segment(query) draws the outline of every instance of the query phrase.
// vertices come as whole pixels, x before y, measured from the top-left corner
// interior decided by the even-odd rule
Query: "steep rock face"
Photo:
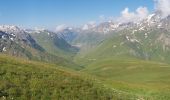
[[[43,48],[43,45],[38,43],[36,39],[36,38],[31,36],[33,31],[35,30],[23,30],[19,28],[16,26],[2,25],[4,26],[0,26],[0,53],[1,53],[14,56],[28,59],[33,60],[46,62],[50,63],[54,63],[62,66],[74,69],[80,69],[80,67],[76,64],[71,61],[57,55],[52,54],[48,52],[46,48]],[[45,31],[47,35],[49,38],[44,37],[45,38],[40,38],[43,39],[41,40],[46,42],[46,40],[52,41],[55,40],[54,42],[54,46],[56,46],[60,47],[61,52],[65,52],[66,53],[72,50],[74,51],[76,49],[67,43],[62,43],[65,42],[62,38],[56,37],[54,33],[51,33],[47,31]],[[43,36],[40,31],[36,31],[38,35],[43,37]],[[62,55],[67,55],[63,53]],[[51,44],[46,44],[49,45]]]
[[[45,52],[45,50],[40,46],[39,46],[33,38],[28,33],[21,29],[16,26],[5,25],[1,25],[3,26],[0,26],[0,43],[1,43],[0,47],[0,51],[3,53],[9,54],[14,56],[18,56],[25,57],[30,59],[34,56],[33,55],[38,53],[39,52]]]

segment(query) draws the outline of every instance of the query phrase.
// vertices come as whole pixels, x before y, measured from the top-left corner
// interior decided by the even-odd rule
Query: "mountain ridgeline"
[[[1,40],[0,51],[3,53],[15,56],[41,61],[62,63],[64,62],[66,63],[71,62],[74,66],[74,62],[80,64],[81,68],[86,64],[80,62],[97,61],[97,59],[114,58],[119,57],[126,58],[131,58],[168,63],[169,63],[170,55],[170,15],[165,18],[161,18],[161,12],[155,12],[142,21],[136,22],[120,23],[116,23],[112,21],[104,22],[97,25],[93,25],[89,24],[85,25],[87,28],[76,28],[66,27],[66,28],[56,32],[53,32],[45,29],[39,30],[22,29],[16,26],[4,25],[0,25],[0,42]]]
[[[92,42],[89,43],[96,43],[92,45],[95,48],[90,48],[90,50],[88,50],[88,53],[80,52],[79,56],[78,54],[78,60],[80,60],[79,58],[86,58],[82,60],[93,59],[97,61],[97,59],[114,58],[120,57],[125,58],[132,58],[141,59],[145,60],[162,62],[166,63],[170,63],[169,58],[170,60],[170,16],[163,18],[162,19],[160,13],[156,12],[156,13],[150,15],[145,19],[139,22],[120,23],[116,24],[112,22],[105,23],[102,30],[104,34],[100,35],[101,31],[97,28],[101,25],[95,27],[91,29],[99,34],[95,39],[91,39]],[[90,40],[86,39],[84,43],[85,43]],[[89,35],[90,38],[94,36],[93,33],[90,37]],[[83,33],[82,35],[84,37],[85,37]],[[80,39],[81,42],[81,36],[79,39]],[[100,37],[102,38],[97,38]]]
[[[70,57],[70,58],[74,55],[75,55],[78,50],[77,48],[72,46],[65,41],[64,39],[57,37],[57,35],[51,32],[54,36],[52,38],[51,36],[49,37],[47,32],[40,32],[42,33],[40,36],[41,39],[37,38],[38,37],[36,33],[30,33],[32,32],[21,29],[16,26],[5,25],[1,25],[3,26],[0,26],[0,39],[1,43],[0,48],[1,53],[13,56],[20,57],[32,60],[49,62],[50,63],[55,63],[65,67],[65,66],[74,67],[75,69],[79,69],[79,66],[71,61],[65,58]],[[68,55],[63,56],[61,56],[65,54],[64,53]],[[44,35],[48,37],[43,37]],[[54,52],[53,49],[50,48],[54,48]],[[47,45],[48,47],[48,48],[46,47]],[[50,41],[47,41],[48,40]],[[42,43],[43,42],[45,43]]]

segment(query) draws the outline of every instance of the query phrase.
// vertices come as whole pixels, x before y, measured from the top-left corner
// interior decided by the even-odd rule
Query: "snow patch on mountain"
[[[2,51],[3,50],[5,53],[7,51],[6,48],[7,47],[3,47]]]

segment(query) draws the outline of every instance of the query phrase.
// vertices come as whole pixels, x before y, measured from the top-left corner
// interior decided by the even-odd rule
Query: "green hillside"
[[[96,45],[96,48],[91,49],[88,53],[81,53],[81,55],[77,55],[74,60],[77,63],[86,68],[81,71],[95,76],[101,79],[103,83],[110,88],[112,88],[130,93],[134,95],[139,95],[144,99],[153,100],[170,100],[170,81],[169,79],[170,75],[169,73],[170,69],[170,65],[164,63],[169,63],[169,57],[170,51],[169,53],[168,45],[165,44],[168,42],[163,40],[170,35],[165,31],[153,30],[148,33],[148,37],[146,39],[144,34],[148,31],[140,31],[132,34],[133,29],[131,30],[123,30],[117,33],[111,34],[109,38]],[[127,36],[129,39],[128,41]]]
[[[106,87],[105,87],[95,79],[85,75],[72,71],[60,68],[55,65],[37,62],[33,62],[16,58],[10,57],[11,56],[0,55],[0,99],[5,100],[3,99],[11,100],[9,99],[18,100],[57,100],[109,100],[115,100],[134,99],[138,97],[136,96],[122,92],[115,91],[110,89],[106,89]]]
[[[121,58],[117,57],[115,60],[115,58],[111,58],[93,61],[93,64],[91,61],[91,64],[87,65],[87,67],[83,70],[82,71],[96,76],[101,79],[106,86],[130,93],[134,94],[135,95],[142,95],[147,98],[144,99],[153,100],[169,100],[170,98],[170,78],[169,80],[170,74],[170,65],[162,63],[151,62],[147,61],[140,60],[129,58]]]
[[[109,36],[111,38],[108,38],[98,44],[96,44],[96,47],[89,51],[91,52],[87,53],[80,57],[84,57],[86,59],[100,59],[122,57],[128,57],[141,59],[145,60],[156,61],[162,62],[169,63],[170,54],[169,36],[170,36],[169,32],[163,29],[161,30],[157,29],[143,30],[139,31],[135,31],[135,27],[134,29],[125,29],[121,31],[115,32]],[[78,60],[80,60],[79,57]]]
[[[96,76],[101,79],[103,83],[110,88],[112,88],[133,94],[134,95],[140,95],[142,100],[148,99],[149,100],[170,100],[170,73],[169,75],[170,69],[169,60],[170,56],[169,41],[168,37],[170,36],[169,32],[163,29],[161,30],[157,29],[141,30],[136,31],[134,27],[131,29],[126,29],[116,32],[112,34],[106,39],[97,44],[96,44],[95,48],[90,48],[92,49],[86,52],[80,50],[80,54],[75,57],[74,61],[78,64],[85,67],[82,72],[90,74]]]
[[[46,31],[42,31],[41,33],[33,33],[31,34],[32,36],[40,46],[44,48],[47,52],[53,55],[65,58],[66,59],[70,59],[77,53],[78,49],[74,47],[69,44],[63,39],[58,37],[59,36],[55,33],[50,32]]]

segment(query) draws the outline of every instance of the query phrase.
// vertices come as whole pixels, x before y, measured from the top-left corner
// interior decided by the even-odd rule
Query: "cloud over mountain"
[[[156,11],[160,11],[162,15],[162,18],[164,18],[168,16],[169,14],[170,16],[170,0],[154,0],[155,2],[155,7]]]
[[[147,7],[141,7],[137,8],[135,12],[131,12],[130,13],[129,8],[125,8],[121,13],[121,17],[118,18],[118,21],[121,22],[127,22],[138,21],[142,20],[148,16],[149,15],[149,11],[148,11]]]
[[[64,24],[59,25],[57,26],[55,31],[58,32],[63,30],[67,28],[68,28],[68,26]]]
[[[87,30],[91,28],[94,28],[96,26],[96,22],[95,21],[91,21],[89,22],[82,27],[82,30]]]
[[[139,7],[135,10],[136,11],[130,12],[128,7],[124,9],[121,13],[121,15],[118,19],[118,22],[136,22],[140,21],[144,19],[149,15],[149,11],[147,7],[141,7],[143,6]],[[170,16],[170,0],[152,0],[154,1],[155,9],[156,12],[160,12],[161,13],[161,17],[164,18],[168,16],[169,14]]]

